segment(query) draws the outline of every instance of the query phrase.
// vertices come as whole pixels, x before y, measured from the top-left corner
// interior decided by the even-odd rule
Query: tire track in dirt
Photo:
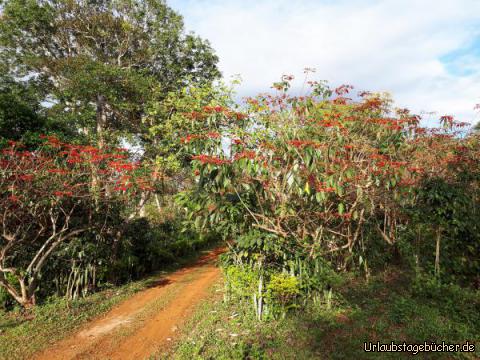
[[[143,359],[169,345],[168,338],[174,338],[176,329],[184,323],[199,302],[207,296],[209,287],[215,283],[220,277],[220,271],[214,262],[225,249],[217,249],[210,252],[192,265],[161,278],[153,287],[138,293],[115,307],[104,316],[93,320],[81,327],[79,331],[38,354],[33,358],[38,360],[97,359]]]

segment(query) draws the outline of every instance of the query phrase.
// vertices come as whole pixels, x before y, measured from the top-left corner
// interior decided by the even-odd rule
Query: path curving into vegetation
[[[164,278],[159,279],[152,287],[133,296],[116,307],[104,316],[96,319],[88,323],[72,336],[68,337],[35,356],[35,360],[86,359],[144,359],[166,347],[175,339],[177,329],[188,319],[196,305],[207,297],[209,288],[220,278],[220,271],[216,264],[216,259],[225,249],[218,248],[205,255],[192,265],[179,270]]]

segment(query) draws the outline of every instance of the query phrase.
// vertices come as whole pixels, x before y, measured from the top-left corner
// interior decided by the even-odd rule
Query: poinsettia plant
[[[392,110],[391,101],[385,94],[363,92],[351,96],[352,86],[343,85],[333,90],[318,82],[309,82],[313,89],[310,95],[292,96],[288,94],[290,77],[283,77],[282,82],[276,84],[277,95],[266,94],[247,99],[242,121],[232,121],[214,137],[199,133],[192,133],[182,142],[189,150],[198,187],[183,198],[184,202],[195,203],[189,208],[197,226],[218,226],[228,237],[255,229],[275,235],[280,244],[289,244],[291,252],[300,252],[311,257],[321,256],[346,260],[356,246],[364,246],[364,237],[367,228],[390,245],[396,242],[397,226],[404,221],[401,209],[404,204],[414,202],[416,194],[414,189],[423,177],[446,170],[446,164],[453,142],[460,141],[455,131],[465,125],[448,116],[442,118],[443,127],[439,129],[420,128],[420,117],[402,109]],[[207,114],[198,114],[198,120],[205,118]]]
[[[148,191],[153,188],[148,174],[140,164],[131,162],[125,149],[101,150],[91,146],[64,143],[54,136],[41,136],[45,143],[35,151],[26,151],[20,143],[11,142],[0,153],[0,283],[17,302],[26,307],[33,305],[35,301],[35,292],[41,281],[42,269],[50,256],[61,243],[78,236],[87,231],[101,232],[108,218],[110,207],[114,204],[129,205],[139,191]]]

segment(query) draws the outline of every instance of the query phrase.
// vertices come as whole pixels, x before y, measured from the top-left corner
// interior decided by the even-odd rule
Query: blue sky
[[[452,114],[461,120],[474,123],[480,120],[480,114],[472,109],[480,100],[480,0],[302,0],[298,1],[276,0],[167,0],[170,5],[184,16],[186,28],[210,40],[220,59],[220,68],[227,81],[233,74],[240,74],[244,82],[238,91],[243,96],[265,91],[283,74],[294,74],[300,87],[303,80],[303,67],[316,67],[315,79],[324,79],[335,85],[346,83],[354,85],[357,90],[388,91],[396,101],[397,106],[408,107],[417,112],[437,113],[424,116],[428,121],[444,114]]]

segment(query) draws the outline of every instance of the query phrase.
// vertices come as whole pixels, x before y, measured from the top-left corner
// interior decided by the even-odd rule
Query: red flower
[[[74,164],[82,162],[82,161],[83,160],[78,157],[72,156],[67,159],[67,163],[72,164]]]
[[[32,174],[23,174],[25,175],[20,175],[19,178],[20,180],[25,181],[32,181],[34,177],[34,175]]]
[[[200,161],[203,164],[211,164],[220,165],[224,164],[229,163],[229,161],[214,156],[204,155],[197,155],[191,157],[193,158],[191,159]]]
[[[419,173],[423,172],[423,168],[417,167],[410,167],[406,169],[411,172],[417,172]]]
[[[403,166],[404,166],[408,163],[406,162],[401,161],[403,162],[393,161],[389,164],[393,167],[396,168]]]
[[[121,170],[128,171],[133,171],[137,166],[133,164],[129,163],[126,163],[113,161],[108,164],[109,166],[117,171],[123,171]]]
[[[444,125],[452,125],[454,120],[453,116],[449,115],[445,115],[440,117],[440,122]]]
[[[188,135],[185,137],[180,139],[181,143],[189,143],[193,140],[195,139],[199,139],[203,137],[200,135],[195,135],[191,134],[193,135]]]
[[[22,151],[24,152],[20,152],[17,154],[21,157],[31,157],[34,155],[31,152],[27,151]]]
[[[246,116],[248,115],[241,113],[234,113],[234,115],[238,121],[242,120],[248,117]]]
[[[51,173],[66,174],[68,173],[68,171],[63,169],[49,169],[48,172]]]
[[[10,201],[14,203],[18,202],[19,200],[19,199],[15,194],[14,196],[13,194],[9,196],[8,199]]]
[[[0,168],[5,169],[10,165],[10,162],[6,160],[2,159],[0,159]]]
[[[415,185],[415,180],[411,179],[402,179],[399,183],[400,186],[410,186]]]
[[[2,152],[2,154],[7,155],[11,155],[11,156],[15,155],[15,152],[13,150],[9,149],[3,149]]]
[[[319,145],[312,141],[302,140],[290,140],[292,141],[288,141],[287,143],[297,148],[301,148],[309,146],[318,147],[319,147]]]
[[[257,154],[253,151],[242,151],[244,152],[237,153],[235,154],[234,159],[234,160],[238,160],[246,158],[247,159],[255,159],[256,155]]]
[[[349,93],[349,91],[353,89],[353,86],[349,85],[341,85],[334,90],[337,95],[341,96]]]
[[[73,192],[69,191],[55,191],[54,194],[55,196],[60,197],[65,196],[69,197],[73,196]]]
[[[92,146],[85,146],[82,150],[83,152],[91,154],[95,154],[99,152],[99,149],[96,148]]]
[[[208,138],[219,138],[220,136],[221,135],[217,132],[209,132],[207,135]]]
[[[335,192],[335,188],[331,187],[326,187],[328,188],[325,188],[321,191],[328,192]]]

